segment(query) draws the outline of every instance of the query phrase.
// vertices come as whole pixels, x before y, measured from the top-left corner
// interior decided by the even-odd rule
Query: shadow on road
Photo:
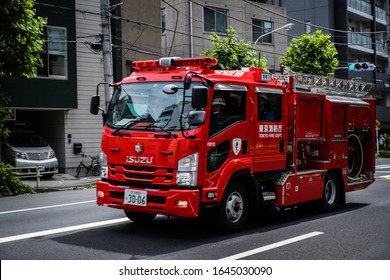
[[[113,252],[127,255],[129,259],[143,259],[193,248],[199,246],[203,246],[245,235],[268,232],[301,223],[341,214],[357,210],[366,206],[368,204],[350,203],[330,213],[321,213],[315,206],[310,204],[304,205],[288,211],[279,212],[268,210],[257,216],[251,217],[246,227],[238,233],[221,235],[218,231],[214,229],[210,223],[204,220],[196,219],[187,219],[163,217],[157,217],[151,224],[145,225],[141,225],[130,222],[100,228],[96,228],[59,237],[54,238],[51,240],[61,243],[109,252]],[[105,256],[100,256],[102,260]]]

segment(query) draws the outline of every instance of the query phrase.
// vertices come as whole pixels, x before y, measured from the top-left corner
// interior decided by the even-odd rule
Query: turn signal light
[[[104,197],[104,192],[102,191],[98,191],[97,193],[97,197],[102,198]]]
[[[179,207],[186,208],[188,205],[188,201],[182,200],[177,200],[175,204],[178,208]]]

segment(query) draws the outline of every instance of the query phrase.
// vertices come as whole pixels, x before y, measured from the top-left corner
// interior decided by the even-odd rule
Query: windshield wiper
[[[122,125],[114,131],[113,132],[112,134],[115,135],[121,130],[125,128],[128,128],[129,126],[134,124],[138,122],[144,121],[144,119],[143,119],[139,116],[137,117],[129,120],[129,121]]]
[[[155,129],[157,128],[161,130],[163,132],[167,133],[167,135],[159,134],[155,134],[155,136],[160,136],[167,137],[165,136],[177,138],[177,135],[168,130],[163,127],[152,125],[153,126],[148,126]]]

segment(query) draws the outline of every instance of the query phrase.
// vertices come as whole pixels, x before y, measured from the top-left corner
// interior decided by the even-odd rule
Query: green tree
[[[336,59],[338,53],[334,45],[330,40],[330,35],[322,34],[322,30],[318,30],[313,33],[306,33],[297,38],[293,38],[290,43],[285,56],[280,59],[282,65],[290,67],[291,71],[324,76],[333,73],[339,64],[337,57]]]
[[[45,20],[41,17],[37,16],[34,7],[34,0],[2,0],[0,7],[0,77],[5,76],[17,77],[22,76],[31,77],[35,76],[37,72],[37,68],[43,65],[39,55],[37,52],[42,49],[43,42],[42,37]]]
[[[215,69],[230,70],[235,70],[240,69],[243,67],[260,67],[266,70],[266,58],[261,58],[260,60],[256,58],[257,54],[256,51],[252,50],[252,46],[250,43],[246,43],[243,39],[239,39],[233,27],[229,27],[227,30],[227,37],[222,38],[215,32],[210,32],[210,37],[211,41],[215,48],[213,49],[207,49],[200,55],[203,56],[212,57],[217,59],[218,63]]]
[[[1,0],[0,9],[0,77],[12,77],[14,78],[24,76],[28,78],[36,76],[38,67],[44,66],[38,53],[41,49],[44,42],[42,38],[44,25],[46,20],[41,17],[37,16],[34,7],[34,0]],[[12,166],[0,162],[0,195],[13,195],[34,192],[32,188],[23,184],[21,180],[17,177]],[[10,117],[11,111],[9,107],[10,101],[10,97],[0,93],[0,142],[4,142],[8,136],[9,132],[7,128],[3,122]]]
[[[46,20],[41,17],[37,16],[34,7],[34,0],[2,0],[0,7],[0,78],[5,76],[14,78],[24,76],[28,78],[36,75],[38,67],[43,65],[42,61],[38,53],[42,48],[43,42],[42,38],[44,25]],[[9,97],[0,93],[0,139],[5,139],[8,135],[8,131],[4,124],[4,120],[10,117],[11,111],[9,105],[11,101]]]

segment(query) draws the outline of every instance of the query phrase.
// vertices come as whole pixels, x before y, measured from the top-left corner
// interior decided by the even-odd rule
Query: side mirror
[[[97,115],[99,111],[100,101],[100,96],[96,95],[91,97],[90,108],[90,113],[94,115]]]
[[[175,94],[179,89],[179,87],[173,84],[167,84],[169,85],[165,85],[162,90],[163,90],[164,93],[169,95],[171,94]]]
[[[189,119],[188,120],[189,125],[194,126],[202,125],[205,121],[206,117],[206,115],[205,111],[191,111],[188,116]]]
[[[207,104],[208,96],[207,97],[208,92],[208,88],[203,86],[194,86],[192,89],[192,103],[191,101],[192,108],[196,109],[205,108]]]

